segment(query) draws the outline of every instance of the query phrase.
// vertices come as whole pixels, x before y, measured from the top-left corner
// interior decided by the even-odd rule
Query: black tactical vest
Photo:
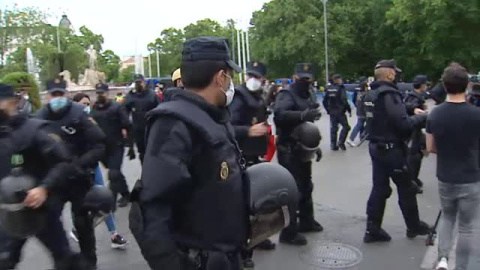
[[[340,86],[334,85],[332,85],[327,88],[325,92],[325,96],[327,99],[327,109],[328,109],[330,113],[341,113],[343,109],[342,92]]]
[[[143,92],[135,92],[131,91],[127,96],[125,105],[131,108],[132,120],[132,124],[134,129],[139,130],[137,129],[144,130],[146,123],[145,117],[148,112],[156,107],[158,103],[156,101],[158,97],[156,95],[154,91],[150,90],[146,90]]]
[[[62,116],[58,118],[46,108],[44,108],[37,114],[38,118],[51,121],[53,123],[49,127],[49,131],[58,135],[65,144],[70,154],[74,157],[82,156],[89,147],[86,147],[88,142],[85,137],[81,119],[86,114],[82,105],[72,102],[70,108]]]
[[[248,185],[244,175],[245,165],[239,149],[234,138],[232,126],[228,123],[222,124],[215,122],[206,112],[195,105],[185,100],[175,100],[161,104],[147,115],[149,128],[157,117],[167,115],[178,119],[185,123],[189,129],[193,144],[193,157],[190,163],[189,171],[192,178],[191,190],[185,190],[186,197],[179,199],[179,203],[174,206],[172,227],[176,242],[185,247],[194,249],[230,252],[236,251],[246,243],[248,230]]]
[[[112,101],[110,101],[101,108],[98,104],[94,105],[93,109],[89,115],[94,119],[107,137],[106,143],[110,143],[117,144],[122,141],[122,119],[120,119],[119,109],[121,105]]]
[[[0,132],[0,179],[2,179],[11,173],[11,170],[18,167],[23,169],[25,173],[34,177],[39,181],[47,175],[50,167],[47,160],[43,160],[39,149],[34,144],[35,137],[39,129],[47,126],[49,122],[36,119],[26,119],[18,127],[3,129]]]
[[[371,141],[378,142],[391,143],[395,142],[397,135],[392,133],[389,127],[390,125],[387,118],[385,117],[387,108],[385,108],[383,100],[383,96],[388,93],[398,95],[402,97],[401,93],[390,87],[386,86],[381,86],[378,88],[367,92],[363,100],[363,102],[366,114],[366,128],[368,136],[367,138]]]

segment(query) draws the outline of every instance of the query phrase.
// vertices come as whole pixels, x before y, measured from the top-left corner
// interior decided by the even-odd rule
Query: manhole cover
[[[354,247],[347,245],[339,243],[317,243],[315,246],[307,250],[301,252],[300,256],[303,261],[311,265],[327,268],[333,269],[337,269],[353,267],[361,262],[363,257],[361,251]]]

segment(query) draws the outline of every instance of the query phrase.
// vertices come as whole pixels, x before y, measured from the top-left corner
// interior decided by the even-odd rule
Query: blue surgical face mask
[[[90,114],[91,110],[91,109],[88,105],[86,108],[85,106],[84,112],[88,114]]]
[[[54,97],[56,98],[52,98],[49,102],[50,109],[54,112],[57,112],[64,108],[68,103],[68,99],[65,97]]]

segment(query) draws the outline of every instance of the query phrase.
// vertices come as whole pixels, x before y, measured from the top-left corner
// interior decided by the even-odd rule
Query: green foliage
[[[33,77],[29,74],[25,72],[14,72],[16,73],[11,73],[3,77],[1,81],[4,84],[9,84],[14,87],[16,91],[21,91],[23,90],[28,91],[29,100],[32,104],[34,111],[41,108],[41,101],[38,86]]]
[[[100,56],[98,62],[98,68],[106,74],[107,81],[115,81],[119,78],[120,72],[120,62],[121,60],[119,56],[115,54],[112,50],[107,50],[100,54]]]
[[[125,83],[127,83],[132,82],[133,78],[133,77],[135,74],[135,67],[133,66],[128,66],[128,67],[120,71],[119,75],[118,82]]]

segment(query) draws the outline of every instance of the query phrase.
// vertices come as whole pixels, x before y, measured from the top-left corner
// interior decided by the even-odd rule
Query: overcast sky
[[[0,8],[11,7],[16,3],[19,7],[36,6],[52,15],[49,22],[56,25],[64,12],[72,23],[74,28],[78,30],[83,24],[97,34],[102,34],[105,40],[104,49],[112,49],[122,57],[135,54],[136,50],[145,53],[147,44],[159,36],[162,30],[170,27],[181,28],[200,19],[211,18],[223,24],[231,18],[237,21],[240,27],[246,28],[253,11],[260,9],[267,0],[175,0],[171,1],[163,0],[32,0],[1,0]]]

